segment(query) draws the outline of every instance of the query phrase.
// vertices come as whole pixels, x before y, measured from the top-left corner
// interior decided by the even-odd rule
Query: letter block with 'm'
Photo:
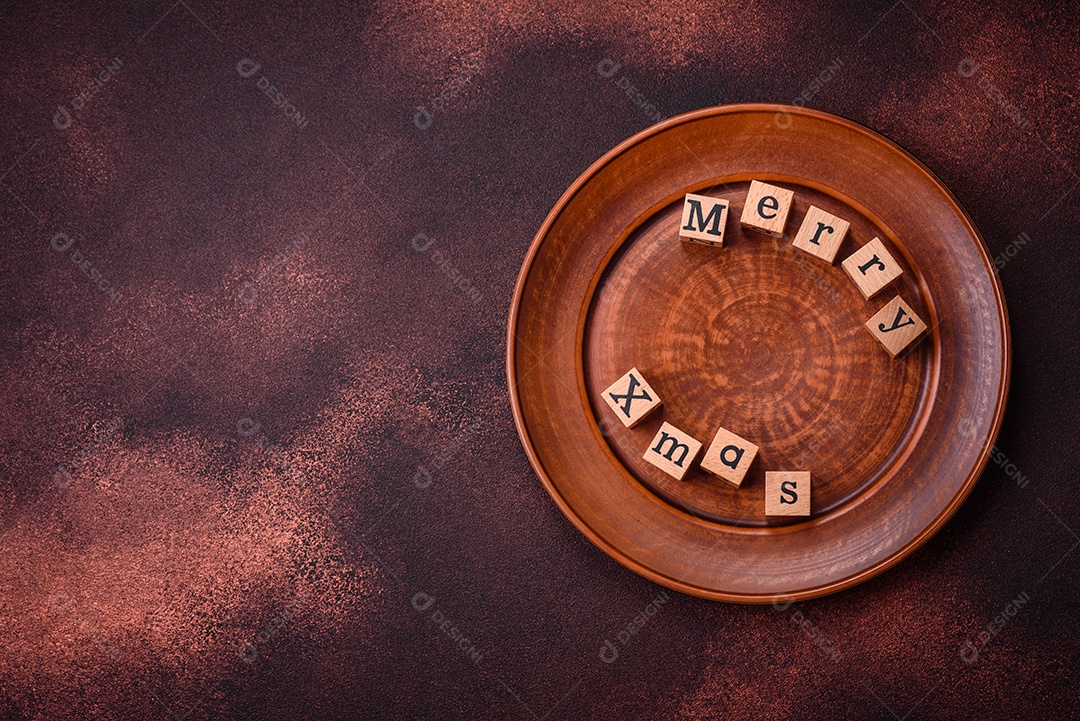
[[[850,226],[849,222],[811,205],[808,210],[793,242],[794,246],[827,262],[832,264]]]
[[[702,444],[691,436],[668,423],[664,422],[656,435],[650,443],[643,457],[648,462],[677,479],[681,480],[700,452]]]
[[[727,481],[739,488],[759,449],[756,445],[721,427],[703,457],[700,465],[702,469]]]
[[[793,202],[794,195],[793,191],[755,180],[751,182],[740,220],[741,225],[747,228],[765,232],[776,237],[782,237],[789,212]]]
[[[797,471],[767,471],[765,475],[765,516],[809,516],[811,512],[811,472]]]
[[[684,241],[716,246],[722,246],[729,205],[727,200],[686,193],[681,220],[679,234]]]
[[[926,331],[927,326],[898,295],[864,324],[868,331],[895,357],[914,343]]]
[[[635,366],[628,372],[603,392],[603,399],[615,413],[626,427],[632,427],[638,423],[662,405],[662,401]]]
[[[902,269],[885,247],[881,239],[876,237],[842,262],[842,267],[855,284],[865,299],[869,299],[902,274]]]

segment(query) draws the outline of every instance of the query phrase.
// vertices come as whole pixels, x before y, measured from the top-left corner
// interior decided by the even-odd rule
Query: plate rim
[[[939,531],[967,499],[987,465],[1005,415],[1012,370],[1012,337],[1003,288],[985,240],[968,213],[949,187],[921,161],[891,139],[854,121],[823,111],[779,103],[738,103],[702,108],[674,116],[635,133],[606,152],[577,177],[553,205],[531,241],[518,273],[508,313],[506,363],[509,395],[516,431],[532,467],[547,492],[563,514],[588,540],[613,559],[636,574],[668,588],[700,598],[747,604],[783,603],[814,598],[838,592],[859,584],[891,568],[912,554]],[[991,278],[1002,334],[1001,362],[1002,369],[992,426],[984,441],[977,460],[959,490],[930,523],[892,555],[851,575],[831,582],[784,594],[752,594],[706,589],[656,572],[614,546],[596,532],[573,510],[554,485],[533,445],[521,408],[515,365],[518,321],[523,293],[535,258],[551,227],[575,195],[606,165],[632,147],[675,126],[709,117],[747,112],[771,112],[777,115],[799,115],[836,124],[886,146],[902,155],[937,188],[943,191],[971,236],[975,238],[980,256]]]

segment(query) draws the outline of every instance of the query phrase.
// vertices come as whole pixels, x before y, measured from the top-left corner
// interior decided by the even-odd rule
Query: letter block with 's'
[[[809,516],[811,512],[811,474],[807,471],[767,471],[765,475],[765,516]]]

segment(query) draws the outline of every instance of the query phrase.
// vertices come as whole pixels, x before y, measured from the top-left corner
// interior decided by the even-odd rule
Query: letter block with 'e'
[[[927,326],[898,295],[864,324],[868,331],[895,357],[914,343],[926,331]]]
[[[661,399],[635,367],[604,391],[602,395],[604,400],[620,419],[626,427],[632,427],[638,423],[662,405]]]
[[[811,205],[808,210],[793,242],[794,246],[832,264],[850,226],[849,222]]]
[[[721,427],[703,457],[700,465],[702,469],[727,481],[739,488],[759,449],[756,445]]]
[[[793,201],[794,195],[793,191],[755,180],[751,182],[740,220],[741,225],[750,229],[762,231],[777,237],[783,237],[787,217]]]
[[[681,219],[679,234],[684,241],[716,246],[722,246],[729,205],[727,200],[692,194],[686,194]]]
[[[809,516],[811,512],[811,472],[795,471],[767,471],[765,475],[765,516]]]
[[[643,457],[648,462],[677,479],[681,480],[700,452],[702,445],[699,441],[668,423],[664,422],[656,435],[650,443]]]
[[[902,274],[902,268],[889,253],[880,239],[876,237],[843,261],[842,267],[855,284],[865,299],[869,299]]]

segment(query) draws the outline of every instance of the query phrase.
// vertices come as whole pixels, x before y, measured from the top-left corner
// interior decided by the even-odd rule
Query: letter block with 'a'
[[[664,422],[656,435],[650,443],[643,457],[648,462],[677,479],[681,480],[700,452],[702,444],[691,436],[668,423]]]
[[[811,472],[797,471],[767,471],[765,475],[765,516],[809,516],[811,512]]]
[[[632,427],[638,423],[662,405],[662,401],[635,366],[628,372],[603,392],[603,399],[619,418],[626,427]]]
[[[750,229],[762,231],[777,237],[783,237],[786,222],[794,197],[793,191],[755,180],[751,182],[740,220],[741,225]]]
[[[687,194],[684,199],[684,203],[680,226],[679,235],[684,241],[716,246],[722,246],[729,205],[727,200],[692,194]]]
[[[727,481],[738,487],[742,482],[759,449],[756,445],[721,427],[703,457],[700,465],[702,469]]]
[[[914,343],[926,331],[927,326],[901,298],[898,294],[865,324],[868,331],[895,357]]]

